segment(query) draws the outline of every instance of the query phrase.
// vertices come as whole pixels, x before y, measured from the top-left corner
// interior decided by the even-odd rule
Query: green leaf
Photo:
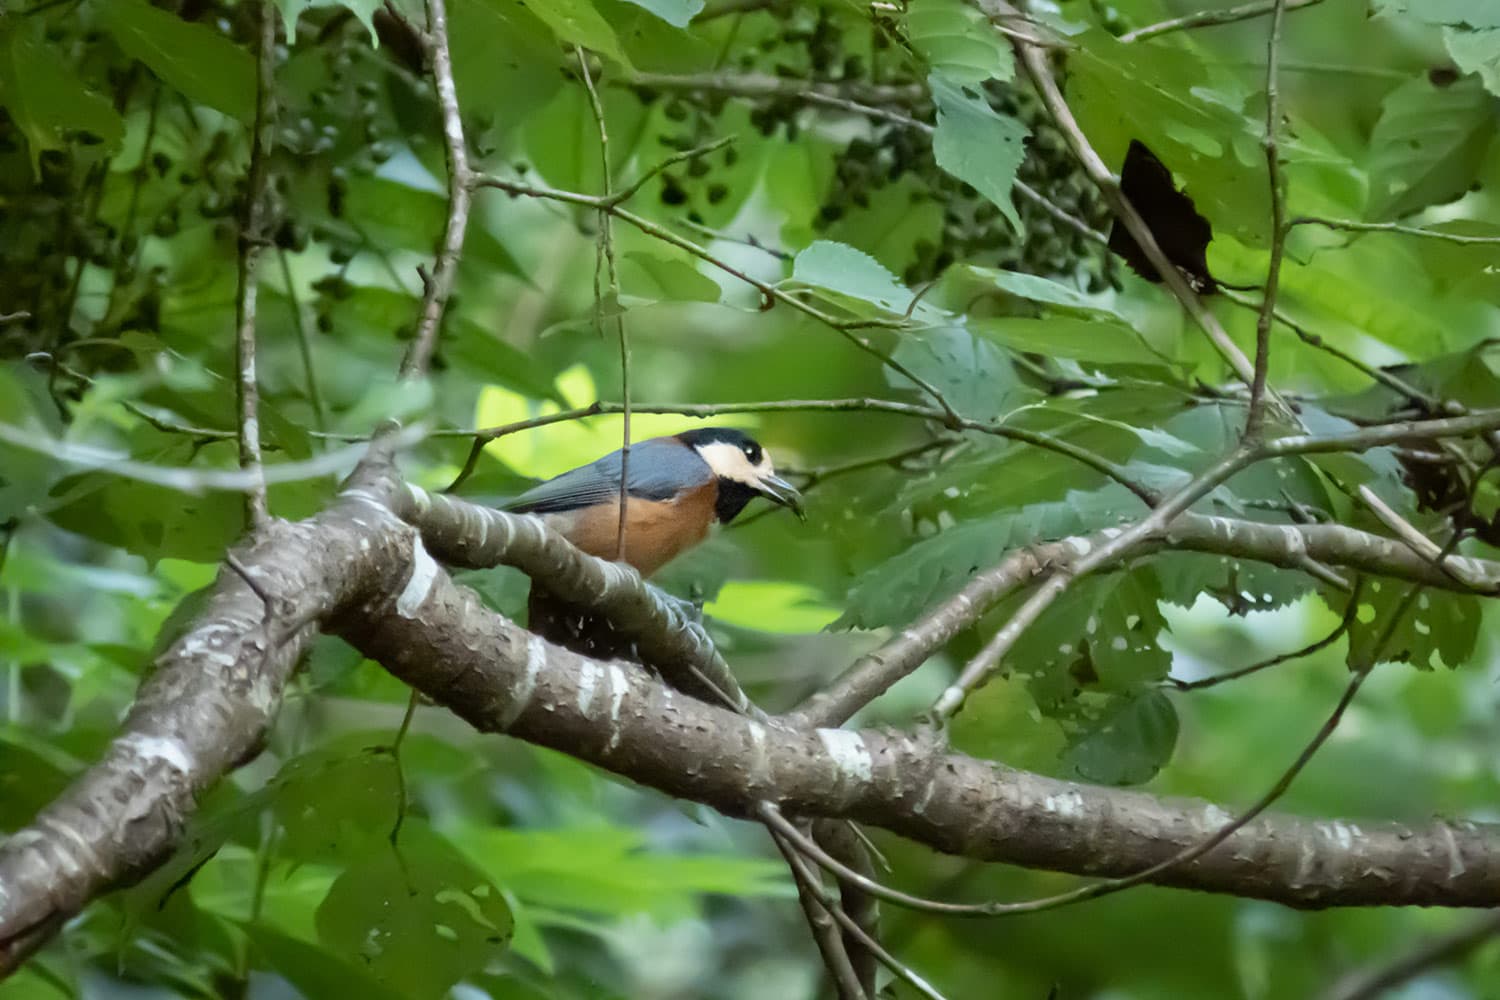
[[[14,19],[0,23],[0,101],[27,140],[29,156],[34,170],[41,151],[64,148],[77,141],[83,150],[93,145],[97,156],[111,153],[118,147],[125,131],[122,120],[108,100],[86,88],[56,48],[33,37],[24,24]]]
[[[406,249],[430,255],[441,238],[448,210],[447,194],[422,189],[374,175],[356,175],[348,178],[344,209],[345,216],[358,227],[362,239],[383,247]],[[522,268],[507,248],[483,223],[483,218],[475,218],[466,230],[463,261],[469,264],[483,264],[486,269],[517,276],[525,276]]]
[[[563,399],[553,380],[542,368],[535,356],[502,340],[498,333],[466,318],[449,316],[439,349],[443,357],[466,373],[492,384],[503,386],[535,399],[551,399],[563,405]]]
[[[565,81],[557,71],[556,42],[551,32],[532,11],[535,5],[519,0],[449,0],[449,30],[455,85],[465,116],[480,120],[489,115],[496,131],[505,134],[523,124],[531,114],[551,101]]]
[[[664,248],[653,252],[633,251],[622,255],[621,280],[623,292],[657,301],[686,301],[719,302],[722,295],[722,288],[714,280],[701,272],[687,258],[666,256],[667,252]]]
[[[361,746],[346,741],[296,757],[284,765],[274,780],[273,810],[284,829],[283,849],[288,857],[339,863],[352,855],[383,846],[396,817],[400,784],[392,755],[367,745],[370,741],[361,737]]]
[[[1135,329],[1123,323],[1097,322],[1069,317],[1060,316],[1040,319],[1018,317],[970,320],[969,328],[987,338],[1019,351],[1105,364],[1140,364],[1159,365],[1169,360],[1154,350]]]
[[[626,70],[634,70],[612,27],[597,11],[589,0],[548,0],[548,2],[531,4],[530,8],[554,33],[560,41],[590,49],[610,59]]]
[[[626,0],[631,4],[647,10],[662,20],[678,28],[686,28],[690,21],[705,7],[705,0]]]
[[[792,281],[832,293],[836,299],[845,303],[853,302],[873,305],[881,312],[898,316],[910,313],[915,322],[933,322],[941,317],[941,311],[920,301],[913,308],[914,294],[899,282],[895,276],[871,256],[857,249],[843,244],[821,240],[813,243],[797,254],[793,264]]]
[[[510,911],[499,889],[447,842],[419,820],[409,819],[402,831],[398,853],[386,844],[347,867],[334,883],[317,912],[318,937],[330,951],[357,959],[374,979],[406,997],[441,997],[457,982],[487,965],[506,951],[513,926]]]
[[[100,22],[127,54],[141,61],[159,77],[190,100],[207,105],[248,124],[255,118],[256,70],[253,55],[205,24],[188,22],[143,0],[109,0],[96,6]]]
[[[1487,90],[1494,95],[1500,95],[1500,28],[1490,28],[1482,30],[1466,30],[1455,28],[1446,28],[1443,33],[1446,47],[1455,64],[1462,72],[1477,74]]]
[[[1103,160],[1118,169],[1133,138],[1146,143],[1178,178],[1200,212],[1219,230],[1230,232],[1247,244],[1264,247],[1268,240],[1268,191],[1259,145],[1261,125],[1243,112],[1246,94],[1219,92],[1216,79],[1193,49],[1167,39],[1122,43],[1097,28],[1071,39],[1080,47],[1070,55],[1067,95],[1070,106]]]
[[[1371,580],[1362,589],[1358,613],[1349,630],[1348,662],[1352,667],[1372,665],[1377,662],[1404,662],[1422,670],[1429,670],[1445,664],[1451,669],[1466,665],[1475,651],[1482,614],[1479,598],[1425,587],[1410,604],[1383,646],[1380,642],[1411,585],[1393,580]]]
[[[1030,133],[1025,125],[1013,118],[995,112],[980,89],[945,79],[935,72],[929,79],[929,86],[937,107],[937,123],[933,138],[933,151],[938,165],[952,176],[971,185],[998,208],[1017,233],[1022,229],[1019,215],[1012,201],[1011,194],[1017,171],[1026,154],[1025,140]]]
[[[1375,0],[1376,13],[1387,16],[1406,15],[1427,24],[1456,26],[1477,29],[1500,27],[1500,10],[1489,0]]]
[[[930,68],[956,84],[977,84],[992,79],[1008,81],[1014,77],[1014,62],[1010,47],[979,10],[961,0],[926,0],[907,8],[905,20],[906,33],[913,47]]]
[[[408,996],[380,982],[354,961],[348,960],[325,948],[302,940],[262,924],[251,924],[243,927],[255,950],[267,965],[307,998],[322,997],[357,996],[362,1000],[410,1000]]]
[[[1086,781],[1108,785],[1141,784],[1151,779],[1171,759],[1179,733],[1179,720],[1172,702],[1159,690],[1149,690],[1135,696],[1118,699],[1107,712],[1073,741],[1064,758],[1065,765]]]
[[[378,45],[378,37],[373,24],[373,12],[382,6],[384,0],[273,0],[281,14],[283,28],[289,38],[295,38],[298,19],[304,11],[316,7],[339,7],[347,10],[354,15],[366,29],[372,44]]]
[[[1425,73],[1393,91],[1385,100],[1370,140],[1370,194],[1366,214],[1373,219],[1390,219],[1406,215],[1428,206],[1451,201],[1467,191],[1476,178],[1497,123],[1497,102],[1476,79],[1464,78],[1445,87],[1436,87]]]
[[[841,629],[868,629],[905,626],[931,607],[952,595],[975,573],[997,564],[1008,550],[1024,545],[1053,540],[1115,523],[1138,510],[1140,502],[1121,489],[1089,494],[1071,492],[1065,501],[1031,505],[1018,511],[962,524],[921,541],[862,575],[849,592],[843,614],[831,627]]]
[[[1059,311],[1085,318],[1109,317],[1119,320],[1121,316],[1108,305],[1056,281],[1023,272],[989,268],[973,265],[962,265],[954,269],[955,279],[994,287],[1015,297],[1051,307]]]
[[[958,413],[979,420],[995,420],[1011,407],[1022,388],[1010,359],[990,342],[976,337],[963,327],[951,326],[901,336],[892,357],[911,372],[935,387]],[[887,375],[893,384],[905,386],[925,396],[925,392],[898,373],[891,371]]]

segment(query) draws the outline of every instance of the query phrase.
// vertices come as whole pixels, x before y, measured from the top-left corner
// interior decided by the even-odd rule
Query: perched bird
[[[626,503],[624,560],[646,577],[705,538],[713,522],[729,523],[758,495],[803,516],[798,490],[776,475],[771,461],[761,445],[741,430],[710,426],[632,444],[627,464],[619,450],[545,482],[505,504],[502,510],[540,515],[546,523],[588,554],[613,561],[619,554],[621,467],[626,464]],[[637,658],[631,642],[589,610],[561,600],[534,582],[529,603],[529,627],[536,633],[587,656]]]
[[[802,515],[799,492],[775,474],[771,460],[756,440],[733,428],[711,427],[650,439],[631,446],[627,469],[624,560],[647,577],[677,555],[705,539],[712,522],[729,523],[754,498],[761,495]],[[619,547],[621,451],[617,451],[547,481],[504,505],[509,512],[537,514],[586,553],[615,560]]]

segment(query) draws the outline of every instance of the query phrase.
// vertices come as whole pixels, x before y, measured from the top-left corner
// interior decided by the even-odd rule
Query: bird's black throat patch
[[[718,477],[715,516],[720,523],[727,524],[742,511],[749,501],[759,494],[755,489],[740,481],[724,477]]]

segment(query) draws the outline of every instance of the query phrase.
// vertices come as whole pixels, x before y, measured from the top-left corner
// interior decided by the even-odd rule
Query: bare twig
[[[839,1000],[868,1000],[869,995],[863,987],[853,966],[837,922],[830,911],[839,905],[825,898],[823,885],[817,874],[802,863],[792,846],[772,829],[772,841],[786,861],[798,890],[798,898],[809,927]]]
[[[1363,587],[1363,577],[1357,577],[1339,622],[1327,635],[1299,649],[1273,656],[1240,668],[1193,681],[1186,681],[1169,677],[1166,681],[1178,691],[1188,691],[1204,689],[1254,674],[1286,662],[1310,656],[1334,644],[1346,633],[1356,619]]]
[[[238,244],[238,292],[236,302],[236,394],[238,409],[238,435],[240,466],[254,478],[263,467],[258,418],[258,390],[256,370],[256,315],[259,262],[265,242],[267,162],[275,145],[275,50],[277,15],[272,0],[262,0],[258,7],[257,78],[256,103],[250,158]],[[263,526],[269,517],[265,487],[252,485],[244,494],[245,523],[253,531]]]
[[[1135,42],[1181,30],[1229,24],[1269,14],[1278,16],[1282,9],[1292,11],[1317,5],[1323,0],[1263,0],[1258,0],[1231,8],[1216,10],[1207,10],[1167,20],[1127,32],[1119,36],[1119,40],[1126,43]]]
[[[1278,291],[1283,254],[1288,231],[1284,221],[1284,179],[1280,166],[1276,136],[1279,120],[1278,67],[1281,31],[1286,0],[1273,0],[1267,47],[1265,133],[1262,138],[1262,146],[1267,166],[1271,212],[1272,241],[1263,301],[1256,325],[1256,353],[1244,434],[1246,441],[1257,441],[1263,432],[1265,396],[1271,342],[1270,335]]]
[[[603,335],[607,301],[601,291],[601,273],[607,274],[610,309],[614,318],[619,348],[621,389],[622,439],[617,525],[616,560],[623,561],[626,556],[629,498],[629,467],[631,440],[630,346],[623,315],[612,231],[613,220],[608,210],[602,207],[598,213],[599,228],[596,244],[596,263],[594,279],[595,319],[598,334]],[[575,52],[599,133],[602,197],[615,205],[612,189],[608,131],[604,110],[590,72],[584,49],[575,45]],[[622,193],[622,201],[652,174],[648,172],[636,185]]]
[[[1324,996],[1324,1000],[1374,1000],[1387,996],[1391,990],[1434,968],[1456,962],[1500,933],[1500,910],[1492,910],[1444,934],[1427,941],[1387,962],[1351,973],[1342,978]]]
[[[454,284],[469,217],[473,186],[461,116],[453,75],[444,0],[426,0],[427,14],[426,46],[431,65],[434,85],[441,113],[445,152],[448,169],[448,209],[441,243],[430,275],[424,276],[424,292],[421,316],[416,334],[401,365],[401,376],[412,377],[425,374],[437,340],[443,314]]]
[[[1479,236],[1445,232],[1431,229],[1391,223],[1366,222],[1307,216],[1300,216],[1290,221],[1289,227],[1315,225],[1330,229],[1360,233],[1373,232],[1400,234],[1442,241],[1460,245],[1500,245],[1500,236]]]

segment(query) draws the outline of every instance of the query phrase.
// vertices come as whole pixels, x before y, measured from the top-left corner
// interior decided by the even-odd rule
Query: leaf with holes
[[[1084,781],[1117,786],[1139,784],[1149,780],[1170,761],[1179,733],[1179,720],[1172,702],[1160,690],[1148,690],[1132,696],[1114,699],[1094,722],[1076,736],[1064,756],[1064,765]]]
[[[1425,671],[1441,665],[1456,668],[1465,664],[1474,653],[1478,637],[1481,614],[1480,601],[1474,596],[1424,588],[1411,602],[1404,614],[1393,623],[1395,613],[1412,585],[1387,579],[1370,581],[1362,591],[1359,609],[1349,631],[1350,638],[1348,660],[1351,667],[1368,666],[1380,662],[1404,662]]]
[[[1030,134],[1026,126],[1015,118],[997,113],[990,105],[982,89],[949,79],[935,72],[928,81],[937,109],[937,123],[932,142],[934,155],[939,166],[954,177],[970,185],[999,209],[1016,233],[1022,230],[1021,220],[1012,200],[1012,189],[1018,169],[1025,156],[1025,141]]]
[[[1370,138],[1370,194],[1366,213],[1373,219],[1395,219],[1431,205],[1449,202],[1464,194],[1476,180],[1497,125],[1497,103],[1477,79],[1465,78],[1440,88],[1424,73],[1393,91],[1383,103],[1381,116]]]

